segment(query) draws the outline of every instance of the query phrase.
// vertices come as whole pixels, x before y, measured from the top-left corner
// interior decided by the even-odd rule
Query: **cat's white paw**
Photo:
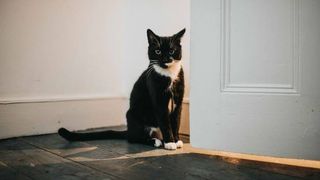
[[[154,140],[154,147],[160,147],[162,144],[161,140],[157,139],[158,138],[153,138]]]
[[[177,148],[177,147],[176,143],[172,142],[168,142],[170,143],[164,143],[164,148],[170,150],[176,150]]]
[[[182,148],[183,146],[183,142],[180,140],[179,139],[176,143],[177,148]]]

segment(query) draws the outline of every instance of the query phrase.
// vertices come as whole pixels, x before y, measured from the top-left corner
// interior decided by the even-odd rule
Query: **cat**
[[[185,28],[171,36],[160,36],[155,34],[152,30],[148,29],[147,31],[149,64],[147,69],[141,75],[135,83],[130,96],[130,107],[126,114],[127,122],[127,131],[115,131],[111,130],[99,132],[79,133],[71,132],[64,128],[60,128],[58,132],[61,136],[70,141],[98,140],[99,139],[126,139],[131,143],[140,143],[150,145],[157,147],[163,146],[165,149],[172,150],[183,147],[183,143],[179,137],[179,129],[182,106],[182,102],[184,95],[184,74],[181,62],[182,55],[181,40],[185,32]]]

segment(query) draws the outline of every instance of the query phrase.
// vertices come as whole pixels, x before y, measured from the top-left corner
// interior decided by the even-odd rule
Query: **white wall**
[[[189,1],[181,0],[177,1],[163,0],[152,1],[142,0],[138,1],[124,0],[58,0],[54,1],[44,0],[1,0],[0,6],[0,137],[10,137],[20,135],[54,132],[60,126],[65,126],[71,129],[79,129],[124,124],[128,97],[134,82],[147,65],[147,46],[146,29],[150,28],[161,35],[170,35],[185,27],[189,30]],[[185,67],[188,80],[189,38],[188,30],[183,42]],[[101,108],[100,104],[104,104],[105,108]]]
[[[26,99],[36,99],[82,97],[101,96],[121,96],[121,81],[119,67],[122,65],[119,63],[123,49],[122,39],[123,21],[123,1],[104,0],[91,2],[86,0],[80,1],[47,1],[33,0],[29,1],[17,0],[5,0],[0,2],[0,25],[1,29],[0,40],[0,57],[1,61],[0,72],[0,95],[1,101],[5,100]]]

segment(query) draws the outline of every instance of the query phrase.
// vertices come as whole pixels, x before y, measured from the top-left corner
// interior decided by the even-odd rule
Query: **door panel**
[[[193,146],[218,150],[253,154],[295,158],[314,159],[320,159],[320,47],[320,1],[314,0],[204,0],[200,1],[191,1],[191,83],[190,106],[191,142]]]
[[[271,92],[294,93],[298,93],[299,77],[299,18],[300,12],[299,5],[299,1],[293,0],[247,0],[245,1],[233,0],[222,1],[221,8],[222,19],[221,23],[222,49],[221,68],[222,74],[221,79],[223,91],[262,92]]]

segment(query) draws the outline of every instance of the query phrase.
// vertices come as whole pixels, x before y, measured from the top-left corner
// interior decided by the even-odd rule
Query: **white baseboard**
[[[120,96],[104,94],[97,94],[93,95],[89,94],[84,94],[80,95],[63,95],[53,96],[47,97],[49,96],[44,97],[40,96],[26,97],[7,97],[5,98],[1,97],[0,100],[0,105],[13,104],[33,103],[44,103],[57,102],[76,101],[82,101],[89,100],[87,101],[96,100],[115,99],[128,99],[124,96]]]
[[[0,104],[0,139],[22,136],[45,134],[57,132],[60,127],[64,127],[73,130],[82,130],[90,128],[94,128],[123,125],[126,124],[126,120],[125,116],[129,103],[128,98],[120,97],[94,97],[92,98],[73,98],[47,99],[43,98],[41,99],[25,100],[3,101]],[[189,134],[189,103],[184,101],[180,132],[184,134]]]
[[[92,99],[69,101],[61,101],[29,102],[0,105],[0,139],[20,136],[44,134],[49,133],[57,132],[58,128],[65,127],[71,130],[80,130],[92,128],[121,125],[126,124],[125,116],[128,106],[127,100],[123,98],[106,98],[102,99]]]

